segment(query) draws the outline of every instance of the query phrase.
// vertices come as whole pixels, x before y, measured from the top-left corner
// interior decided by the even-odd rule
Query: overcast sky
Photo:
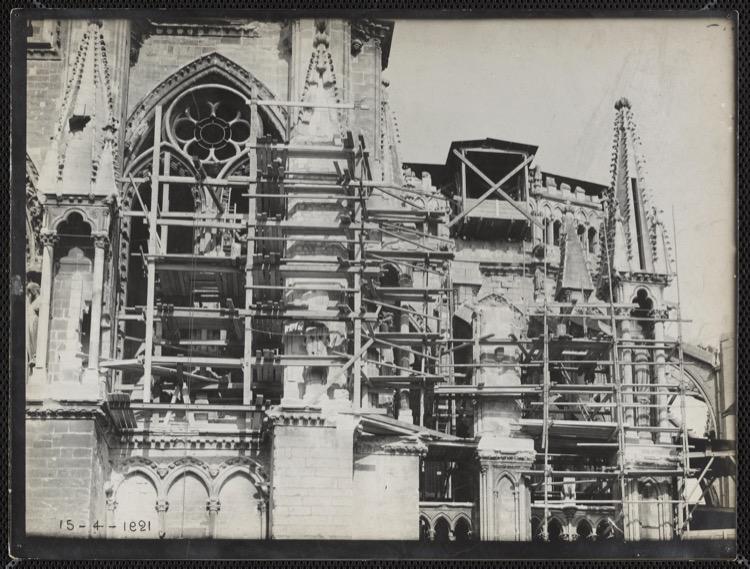
[[[646,178],[671,234],[673,206],[676,222],[679,278],[683,316],[694,321],[683,329],[688,342],[718,344],[719,335],[734,329],[735,269],[735,161],[733,28],[728,19],[662,19],[578,20],[397,20],[387,75],[390,80],[390,97],[400,125],[403,161],[444,163],[451,140],[491,137],[539,145],[536,162],[545,171],[609,185],[615,101],[624,96],[630,100],[646,163]],[[677,301],[675,284],[667,297]]]

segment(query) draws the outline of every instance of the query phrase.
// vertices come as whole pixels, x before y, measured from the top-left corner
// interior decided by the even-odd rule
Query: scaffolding
[[[146,225],[145,244],[128,234],[130,259],[138,259],[145,275],[144,292],[131,293],[117,315],[119,358],[104,361],[101,367],[115,371],[109,406],[122,416],[121,429],[170,429],[182,408],[181,420],[197,429],[207,429],[206,421],[194,423],[196,407],[214,429],[223,421],[228,430],[235,415],[245,416],[247,429],[255,430],[269,405],[278,405],[285,396],[284,376],[289,367],[325,369],[326,386],[343,383],[349,391],[355,413],[385,414],[392,397],[403,421],[425,424],[426,394],[442,377],[450,322],[448,262],[452,259],[451,241],[439,233],[449,212],[442,194],[412,185],[374,181],[364,136],[348,133],[330,143],[299,144],[258,135],[244,153],[248,169],[207,173],[197,160],[187,161],[173,145],[162,140],[166,127],[162,106],[155,107],[151,156],[140,158],[145,167],[129,169],[119,182],[134,195],[132,210],[120,212],[123,217]],[[298,323],[302,331],[317,324],[344,323],[347,341],[314,354],[290,350],[284,324]],[[306,304],[292,294],[329,292],[337,300],[335,306]],[[170,206],[171,187],[200,197],[193,208]],[[325,216],[289,215],[300,204],[338,212],[334,224]],[[336,247],[340,254],[290,255],[291,247]],[[302,106],[298,103],[248,101],[255,124],[258,104]],[[304,405],[321,405],[326,395],[304,399]],[[395,280],[387,280],[388,270],[395,270]],[[305,103],[304,107],[334,107]],[[335,105],[352,111],[360,107]]]
[[[700,470],[691,466],[692,449],[688,435],[681,318],[657,318],[638,312],[636,305],[609,303],[548,302],[525,303],[530,332],[523,338],[455,337],[453,328],[456,300],[450,273],[454,244],[448,229],[469,212],[452,217],[449,200],[434,188],[374,180],[364,136],[350,133],[330,144],[299,144],[258,135],[246,150],[247,171],[211,175],[183,160],[175,171],[178,149],[162,141],[162,107],[156,107],[150,172],[124,175],[120,183],[134,191],[134,208],[120,215],[146,223],[146,245],[130,242],[130,259],[139,259],[145,275],[145,291],[131,296],[143,301],[124,305],[117,315],[119,359],[104,360],[100,367],[116,371],[108,405],[122,431],[171,429],[178,423],[186,429],[259,432],[265,410],[289,397],[285,377],[291,368],[322,369],[324,388],[338,385],[347,391],[353,412],[362,416],[389,415],[401,421],[471,440],[471,433],[459,433],[459,415],[471,414],[471,402],[503,398],[523,402],[516,429],[536,441],[537,461],[525,474],[532,487],[532,508],[543,509],[542,536],[548,538],[551,513],[571,507],[607,511],[613,531],[623,532],[639,502],[630,498],[632,481],[649,477],[670,481],[671,497],[658,502],[674,506],[676,534],[689,533],[694,504],[687,482],[697,476],[702,482],[714,460]],[[285,325],[294,321],[303,332],[321,322],[344,325],[346,340],[325,350],[291,351]],[[457,351],[472,348],[476,356],[484,346],[513,348],[521,356],[491,363],[474,358],[468,363],[456,363]],[[476,368],[517,369],[519,385],[479,385],[470,381]],[[680,332],[676,340],[617,332],[625,329],[677,321]],[[658,448],[667,454],[669,467],[637,468],[627,463],[629,454]],[[170,186],[205,196],[203,208],[170,208]],[[289,215],[301,203],[337,212],[335,218]],[[321,305],[299,302],[293,293],[329,293],[338,300]],[[292,397],[303,407],[321,406],[331,396],[325,388],[314,397]],[[339,254],[291,255],[292,247],[335,247]],[[677,354],[678,381],[667,381],[666,369]],[[667,411],[678,400],[681,418],[674,422]],[[500,185],[483,176],[492,191],[505,197]],[[251,113],[257,119],[257,101],[250,101]]]

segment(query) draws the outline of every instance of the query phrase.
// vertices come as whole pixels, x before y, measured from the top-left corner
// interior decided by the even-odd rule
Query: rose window
[[[167,123],[169,127],[167,134],[170,141],[187,155],[205,165],[222,165],[234,159],[245,151],[251,139],[251,121],[250,112],[244,98],[234,90],[214,85],[189,89],[175,100],[168,110]]]

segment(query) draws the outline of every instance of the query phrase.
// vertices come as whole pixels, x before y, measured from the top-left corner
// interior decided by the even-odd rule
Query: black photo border
[[[25,186],[25,19],[30,18],[119,18],[156,17],[165,10],[179,10],[182,15],[203,16],[226,10],[256,18],[342,17],[397,18],[490,18],[707,17],[727,17],[736,26],[737,234],[737,374],[740,379],[747,373],[748,302],[745,295],[748,203],[745,194],[748,183],[748,83],[750,79],[748,29],[749,8],[742,0],[701,2],[688,0],[597,1],[593,0],[420,1],[366,0],[353,3],[341,0],[322,2],[282,0],[266,0],[249,3],[238,0],[166,0],[158,2],[131,0],[76,0],[47,2],[43,0],[12,0],[4,4],[3,38],[14,38],[0,43],[4,59],[0,140],[3,171],[8,173],[8,191],[2,194],[6,230],[0,233],[0,249],[10,252],[0,263],[6,286],[6,325],[0,328],[0,335],[8,352],[8,373],[1,387],[6,403],[0,410],[6,434],[2,456],[8,469],[0,509],[6,513],[1,522],[7,539],[6,566],[63,567],[103,566],[112,567],[179,567],[220,566],[297,567],[315,565],[339,567],[396,565],[398,560],[409,560],[409,566],[447,567],[488,565],[510,567],[632,567],[679,566],[720,567],[750,564],[747,551],[748,511],[745,446],[748,434],[747,403],[749,389],[738,380],[737,533],[736,550],[723,541],[685,541],[602,544],[587,548],[573,545],[564,548],[531,543],[474,543],[462,549],[414,542],[270,540],[262,541],[186,540],[138,540],[69,539],[28,536],[24,534],[24,349],[25,301],[25,201],[20,190]]]

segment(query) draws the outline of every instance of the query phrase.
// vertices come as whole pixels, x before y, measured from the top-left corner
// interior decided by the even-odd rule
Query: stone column
[[[399,351],[397,365],[404,369],[399,370],[399,375],[404,376],[410,375],[406,368],[409,368],[411,358],[409,353],[405,351]],[[400,332],[404,334],[408,334],[410,329],[409,318],[408,313],[402,311],[400,315]]]
[[[105,526],[105,530],[102,535],[106,538],[110,538],[114,537],[110,527],[113,523],[115,519],[115,511],[117,507],[117,503],[115,499],[111,497],[106,499],[106,511]]]
[[[650,387],[651,382],[649,360],[649,356],[647,352],[643,350],[637,350],[635,354],[635,381],[638,385],[643,387],[638,387],[638,393],[636,397],[636,402],[638,405],[636,409],[636,425],[640,427],[648,427],[652,426],[651,417],[651,413],[653,401],[652,393]],[[639,438],[643,440],[653,440],[652,432],[648,431],[638,431]]]
[[[50,305],[52,290],[52,276],[55,244],[59,241],[59,237],[55,231],[43,230],[39,236],[43,246],[38,327],[36,357],[35,366],[29,381],[33,384],[43,384],[47,382],[47,363],[50,313]]]
[[[622,369],[621,382],[628,385],[623,389],[627,392],[622,398],[625,405],[623,413],[624,423],[631,426],[635,424],[635,416],[633,404],[634,400],[633,394],[634,390],[633,383],[632,348],[624,348],[621,352]],[[630,322],[626,320],[622,322],[621,335],[621,339],[623,343],[629,343],[631,340],[631,335]]]
[[[83,381],[89,383],[97,383],[99,379],[99,367],[101,335],[102,300],[103,296],[105,255],[109,245],[109,239],[105,233],[95,233],[93,236],[95,248],[95,255],[93,269],[93,274],[89,344],[89,352],[88,365],[83,377]]]
[[[209,516],[209,526],[208,530],[210,538],[216,538],[216,518],[220,509],[220,502],[218,498],[210,498],[207,502],[206,508],[208,512]]]
[[[169,502],[165,499],[158,499],[155,506],[158,516],[158,526],[159,524],[158,532],[159,538],[163,538],[166,534],[166,525],[165,520],[166,512],[169,506]]]
[[[666,355],[664,349],[660,348],[655,351],[656,375],[657,392],[658,412],[658,426],[663,429],[669,428],[670,424],[668,403],[669,397],[667,393],[663,388],[666,383]],[[664,340],[664,321],[655,321],[654,328],[654,338],[658,344],[663,344]],[[669,444],[672,440],[669,432],[663,431],[658,433],[657,442],[661,444]]]
[[[550,246],[554,246],[554,218],[549,218],[546,223],[546,245]]]
[[[261,532],[260,539],[266,539],[268,534],[267,529],[268,522],[267,518],[268,504],[268,499],[261,499],[258,503],[258,507],[259,515],[261,518]]]

